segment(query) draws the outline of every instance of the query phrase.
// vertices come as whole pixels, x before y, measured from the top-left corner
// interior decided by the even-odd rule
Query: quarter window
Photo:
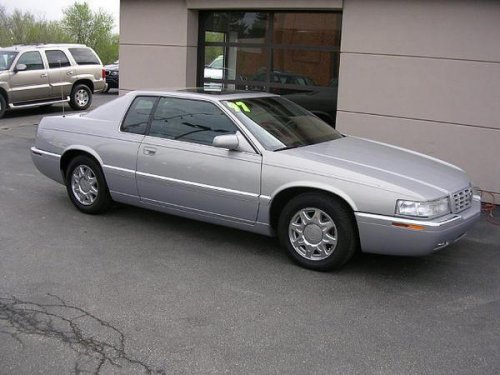
[[[36,51],[31,51],[33,52],[27,52],[22,55],[21,56],[18,61],[17,64],[25,64],[27,67],[26,71],[27,70],[39,70],[44,69],[44,67],[42,59],[40,53]]]
[[[99,60],[93,51],[88,48],[69,48],[69,50],[78,65],[100,65],[100,61]]]
[[[208,145],[212,144],[214,137],[225,134],[236,134],[237,128],[233,122],[214,104],[202,101],[173,98],[161,98],[155,111],[152,120],[149,135],[164,138]]]
[[[49,68],[54,69],[52,68],[57,68],[70,66],[70,63],[67,57],[63,51],[59,50],[49,50],[45,52],[49,64]]]
[[[126,115],[121,128],[122,131],[137,134],[144,134],[146,130],[154,105],[158,98],[156,97],[140,97],[135,98],[130,107]]]

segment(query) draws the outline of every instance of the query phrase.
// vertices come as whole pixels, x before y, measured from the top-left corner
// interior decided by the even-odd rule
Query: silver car
[[[328,270],[339,267],[349,260],[358,249],[370,253],[416,256],[430,254],[460,239],[480,217],[480,198],[474,194],[469,177],[460,168],[428,156],[383,143],[343,135],[303,108],[277,95],[245,92],[218,92],[195,89],[179,91],[140,91],[127,94],[86,114],[44,118],[39,125],[35,145],[31,148],[33,161],[41,173],[66,186],[71,201],[82,212],[92,214],[104,212],[115,201],[272,236],[277,235],[290,257],[305,268]]]

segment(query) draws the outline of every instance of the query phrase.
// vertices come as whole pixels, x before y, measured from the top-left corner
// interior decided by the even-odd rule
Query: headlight
[[[440,199],[432,201],[422,202],[402,200],[398,200],[396,206],[396,215],[417,217],[426,218],[432,218],[444,215],[450,213],[450,202],[448,196]]]

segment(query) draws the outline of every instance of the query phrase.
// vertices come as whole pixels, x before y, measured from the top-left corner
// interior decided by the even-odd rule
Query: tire
[[[5,99],[3,95],[1,93],[0,95],[0,118],[2,118],[3,117],[5,113],[7,108],[7,104]]]
[[[80,84],[75,86],[74,86],[70,95],[70,101],[69,103],[72,109],[77,110],[85,110],[91,106],[92,100],[92,92],[88,86],[84,84]]]
[[[278,224],[278,236],[287,253],[292,260],[301,266],[310,269],[320,271],[329,271],[339,268],[352,258],[359,246],[359,241],[351,210],[334,198],[326,194],[312,192],[302,194],[289,201],[281,212]]]
[[[112,201],[103,173],[98,163],[92,158],[85,156],[77,156],[70,162],[66,171],[66,187],[70,199],[77,209],[88,214],[96,214],[103,213],[111,207]]]

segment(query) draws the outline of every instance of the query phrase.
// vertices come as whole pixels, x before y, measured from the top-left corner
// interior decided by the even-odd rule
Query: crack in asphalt
[[[78,358],[73,367],[72,372],[77,375],[87,373],[99,375],[106,364],[116,368],[133,367],[139,369],[137,373],[165,375],[165,371],[161,369],[156,369],[144,362],[134,358],[127,352],[125,335],[116,327],[79,307],[68,304],[58,296],[51,294],[47,294],[51,299],[52,303],[40,303],[23,300],[14,296],[8,297],[0,297],[0,333],[11,337],[24,347],[23,335],[36,335],[54,339],[68,346],[76,353]],[[104,333],[115,337],[98,338],[85,332],[84,323],[95,324],[98,328],[100,337]],[[83,369],[80,362],[85,359],[90,365],[90,369]]]

